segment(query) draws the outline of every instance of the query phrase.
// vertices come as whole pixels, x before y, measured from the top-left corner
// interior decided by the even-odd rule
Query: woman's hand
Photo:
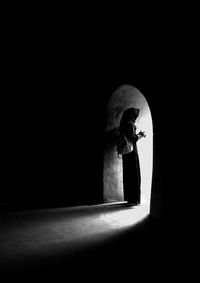
[[[144,131],[140,131],[138,134],[138,136],[139,138],[146,137],[146,135]]]

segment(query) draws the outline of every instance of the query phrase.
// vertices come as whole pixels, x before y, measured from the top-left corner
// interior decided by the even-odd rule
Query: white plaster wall
[[[141,175],[141,199],[142,203],[150,203],[151,189],[152,176],[153,160],[153,133],[152,120],[150,110],[147,102],[145,98],[141,92],[136,88],[130,85],[122,85],[113,93],[109,101],[107,108],[107,124],[105,130],[106,133],[112,132],[119,126],[120,120],[122,116],[123,111],[128,108],[132,107],[140,109],[139,115],[136,121],[136,125],[139,131],[145,131],[147,137],[140,140],[137,142],[140,165]],[[115,144],[113,138],[112,144],[105,150],[104,161],[104,202],[115,201],[123,201],[123,185],[122,164],[122,160],[117,157],[116,149]]]

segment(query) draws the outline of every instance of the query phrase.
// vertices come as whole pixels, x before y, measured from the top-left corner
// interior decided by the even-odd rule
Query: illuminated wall
[[[136,125],[139,131],[145,131],[146,137],[139,140],[137,143],[140,165],[141,177],[141,203],[147,203],[150,205],[153,160],[153,133],[151,113],[147,102],[145,98],[139,90],[130,85],[122,85],[114,91],[110,98],[107,108],[107,122],[105,130],[105,139],[106,141],[104,159],[103,186],[104,185],[104,202],[123,201],[123,186],[122,163],[122,159],[119,159],[116,152],[115,139],[115,132],[120,122],[123,111],[131,107],[140,109],[140,113],[136,121]]]

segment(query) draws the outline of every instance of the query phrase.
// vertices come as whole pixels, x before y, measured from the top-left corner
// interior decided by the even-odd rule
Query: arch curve
[[[139,160],[141,176],[141,204],[146,203],[150,208],[151,190],[153,163],[153,129],[151,112],[147,101],[143,94],[138,89],[131,85],[125,84],[118,87],[112,94],[107,105],[107,113],[105,131],[106,143],[105,141],[104,163],[103,178],[104,202],[111,202],[122,201],[124,200],[123,191],[123,186],[122,159],[119,159],[117,155],[115,141],[115,132],[120,122],[123,112],[127,109],[132,107],[140,109],[139,115],[136,121],[136,125],[139,130],[145,131],[147,137],[138,141],[137,145],[138,149]]]

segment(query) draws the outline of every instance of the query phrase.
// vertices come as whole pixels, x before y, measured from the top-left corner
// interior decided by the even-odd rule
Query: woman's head
[[[137,118],[139,114],[139,112],[140,110],[136,108],[132,108],[134,107],[126,109],[123,113],[123,120],[127,121],[126,122],[130,121],[135,122],[135,121]]]

